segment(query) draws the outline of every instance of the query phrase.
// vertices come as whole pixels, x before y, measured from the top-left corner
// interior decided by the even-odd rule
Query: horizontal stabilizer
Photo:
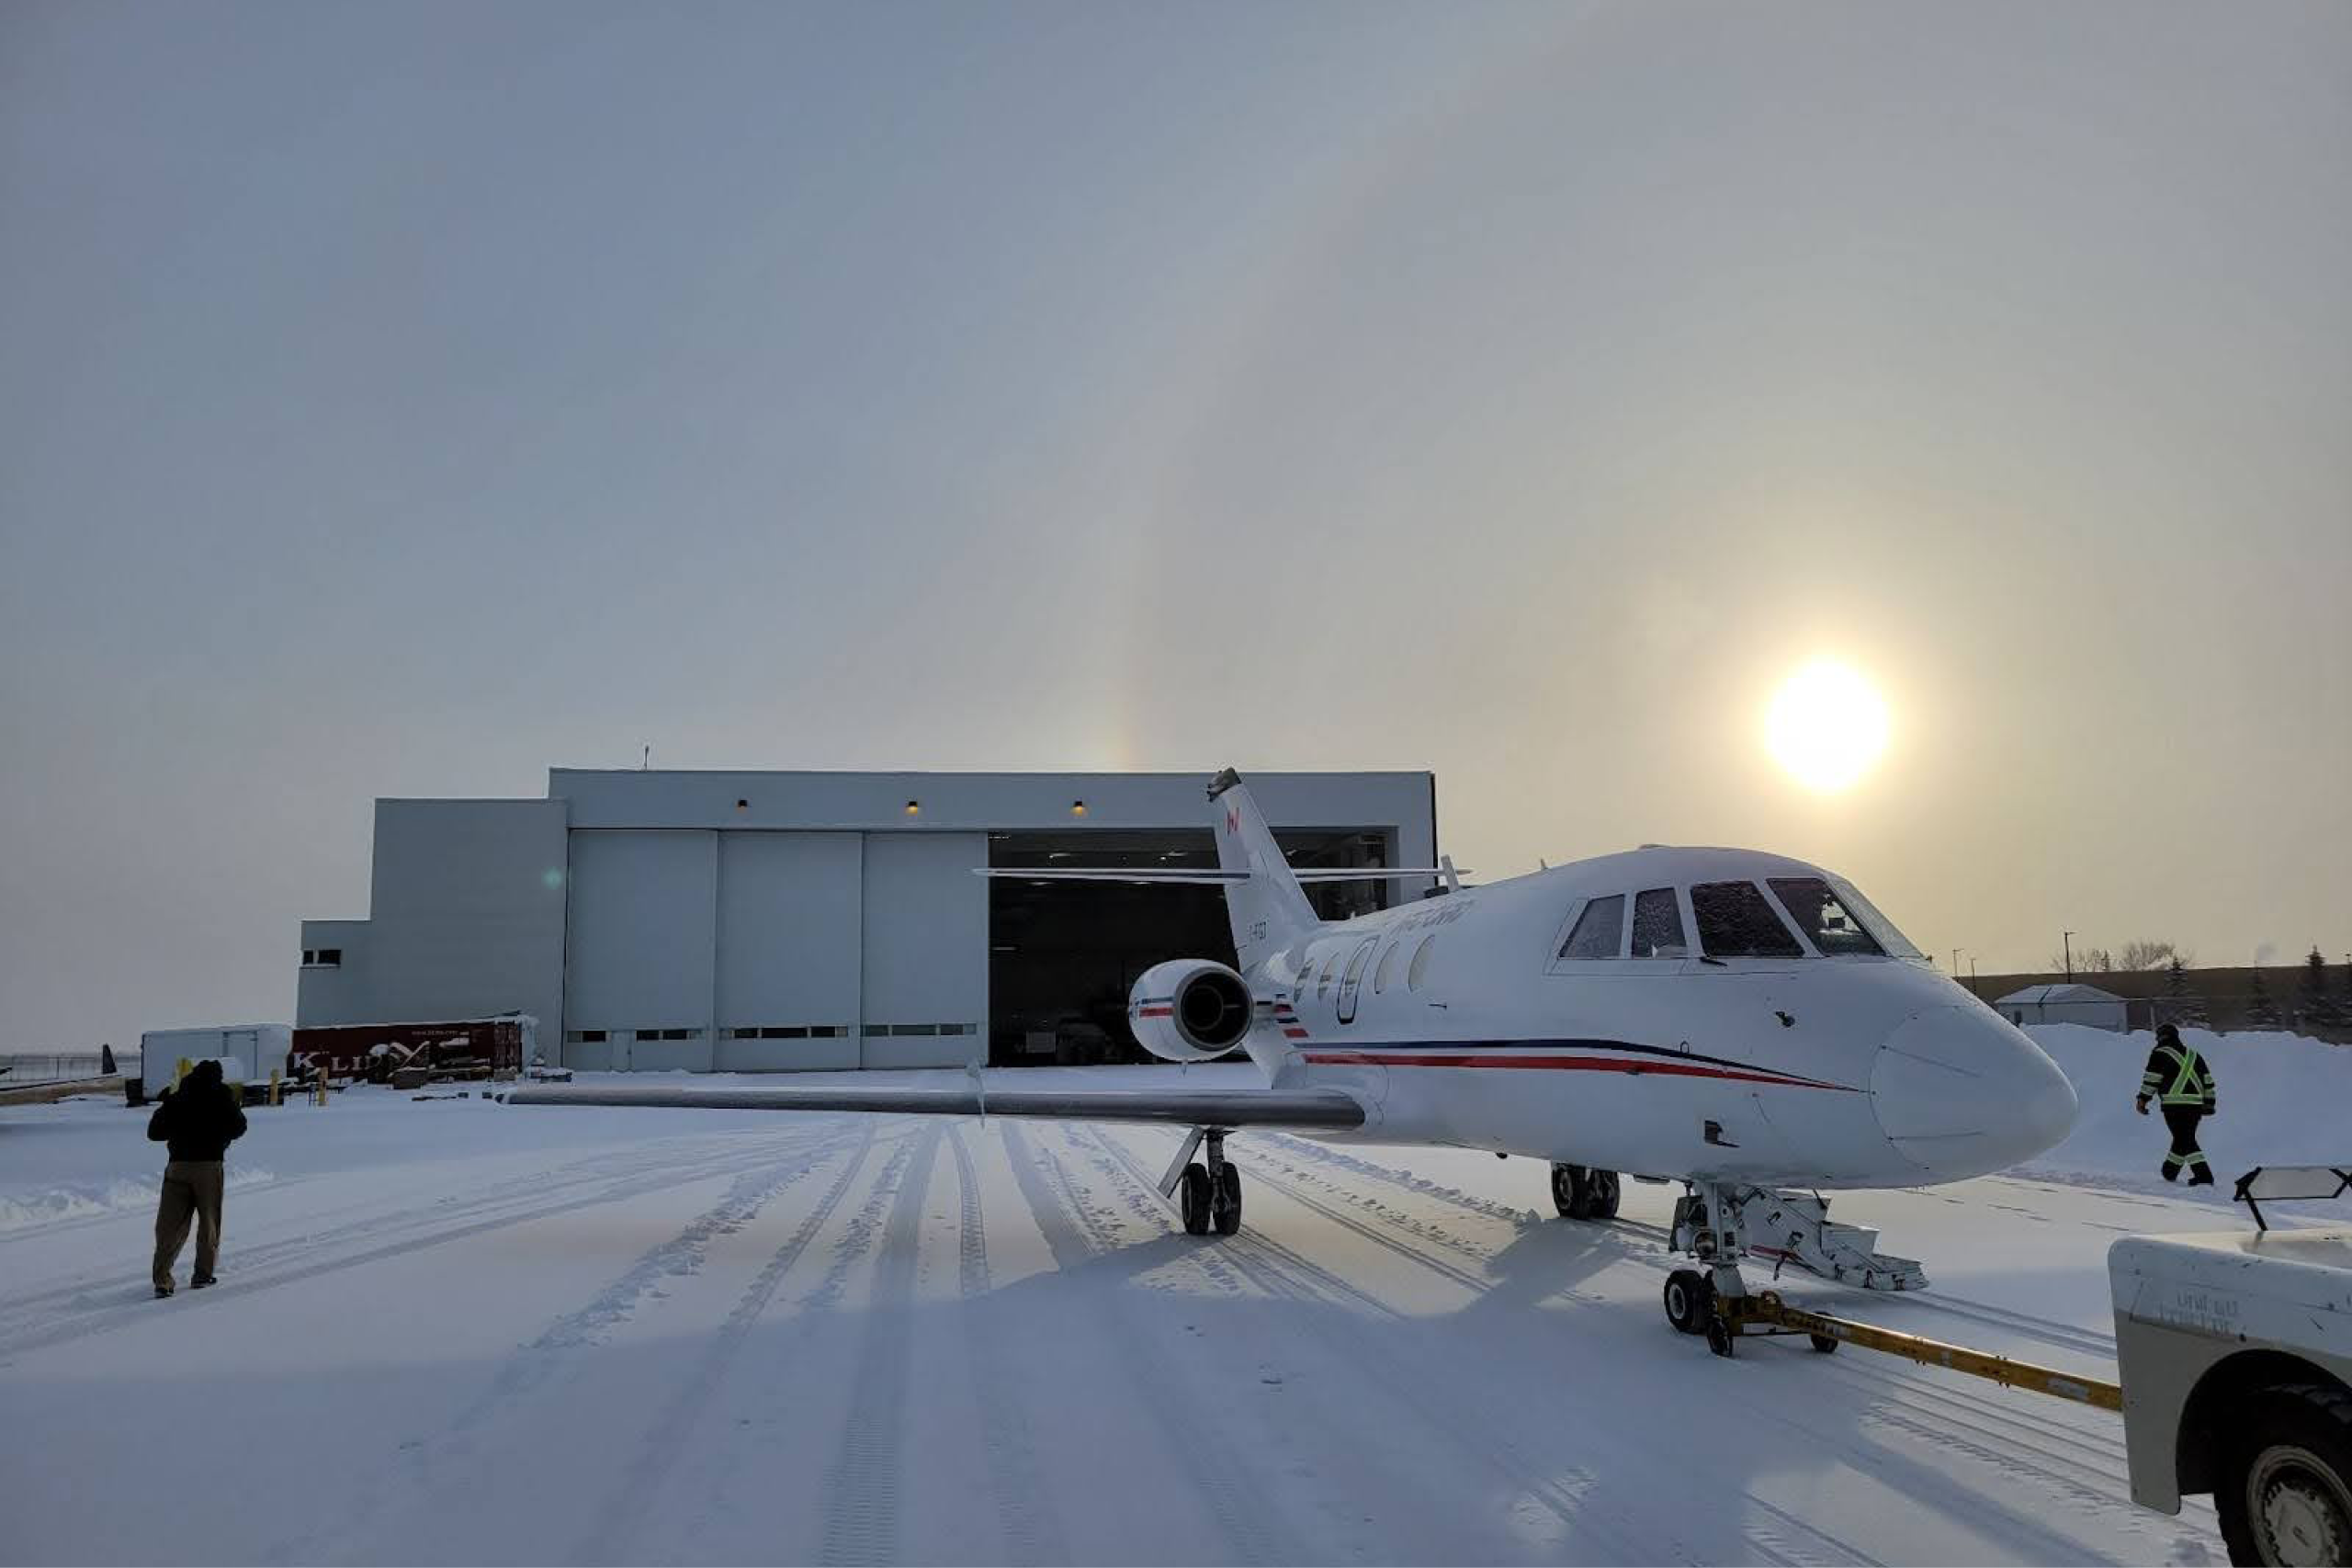
[[[998,1116],[1090,1122],[1123,1122],[1230,1128],[1270,1127],[1306,1130],[1346,1130],[1363,1127],[1366,1114],[1357,1100],[1338,1090],[1045,1089],[994,1089],[975,1078],[953,1085],[817,1085],[752,1089],[659,1087],[650,1084],[526,1085],[505,1094],[506,1104]]]

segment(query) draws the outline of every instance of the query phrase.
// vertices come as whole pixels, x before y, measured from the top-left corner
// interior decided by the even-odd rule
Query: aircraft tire
[[[1720,1357],[1730,1358],[1734,1353],[1734,1338],[1729,1325],[1721,1315],[1711,1311],[1704,1325],[1704,1334],[1708,1347],[1713,1353]]]
[[[1597,1169],[1588,1170],[1586,1177],[1586,1218],[1595,1222],[1611,1222],[1617,1217],[1621,1198],[1621,1180],[1617,1172]]]
[[[1686,1334],[1699,1334],[1713,1315],[1713,1293],[1712,1284],[1702,1272],[1685,1269],[1673,1271],[1665,1283],[1663,1298],[1667,1317],[1677,1331]]]
[[[1584,1173],[1581,1167],[1555,1163],[1550,1166],[1551,1189],[1556,1211],[1563,1218],[1579,1220],[1584,1218],[1585,1192]]]
[[[1217,1235],[1231,1235],[1238,1233],[1241,1225],[1242,1207],[1241,1183],[1238,1168],[1229,1162],[1220,1165],[1216,1178],[1211,1212],[1213,1228]]]
[[[1211,1183],[1206,1168],[1196,1163],[1186,1166],[1180,1185],[1180,1208],[1184,1230],[1188,1235],[1200,1235],[1208,1234],[1212,1221]]]

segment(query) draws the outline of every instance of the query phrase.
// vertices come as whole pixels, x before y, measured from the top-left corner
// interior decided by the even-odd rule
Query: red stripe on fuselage
[[[1165,1018],[1172,1015],[1172,1009],[1168,1007],[1144,1008],[1138,1010],[1137,1016],[1143,1018]]]
[[[1393,1053],[1324,1052],[1305,1054],[1304,1060],[1313,1065],[1387,1066],[1470,1068],[1568,1070],[1615,1072],[1634,1076],[1648,1074],[1696,1077],[1847,1092],[1859,1092],[1847,1086],[1815,1082],[1766,1072],[1749,1072],[1666,1061],[1584,1056],[1483,1055],[1425,1055]]]

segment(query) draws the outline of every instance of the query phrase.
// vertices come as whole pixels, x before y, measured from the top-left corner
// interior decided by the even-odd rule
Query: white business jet
[[[1128,1011],[1136,1039],[1159,1059],[1193,1064],[1245,1051],[1265,1075],[1264,1088],[1121,1088],[1114,1068],[1100,1088],[1023,1089],[969,1078],[950,1087],[826,1084],[769,1089],[534,1086],[511,1091],[508,1102],[969,1114],[1165,1123],[1191,1130],[1162,1184],[1193,1235],[1238,1231],[1242,1185],[1223,1142],[1235,1130],[1275,1127],[1333,1142],[1468,1147],[1549,1161],[1554,1201],[1566,1218],[1599,1222],[1615,1217],[1621,1172],[1683,1183],[1672,1240],[1706,1268],[1672,1275],[1664,1303],[1676,1327],[1717,1340],[1717,1298],[1746,1295],[1737,1264],[1749,1252],[1872,1289],[1917,1289],[1927,1281],[1917,1262],[1874,1252],[1875,1232],[1828,1222],[1822,1190],[1925,1186],[1995,1172],[2049,1149],[2069,1132],[2077,1106],[2069,1080],[2029,1038],[1932,966],[1849,883],[1809,863],[1749,851],[1653,846],[1468,888],[1446,866],[1429,872],[1294,873],[1238,774],[1227,769],[1207,788],[1220,864],[1216,871],[1022,869],[993,874],[1030,879],[1216,883],[1224,887],[1239,967],[1200,957],[1159,963],[1136,982]],[[1337,922],[1315,916],[1301,880],[1442,874],[1442,896]]]

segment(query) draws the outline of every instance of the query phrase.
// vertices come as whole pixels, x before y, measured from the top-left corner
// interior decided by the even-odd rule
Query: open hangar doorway
[[[990,879],[989,1060],[993,1066],[1071,1065],[1153,1061],[1135,1041],[1125,1016],[1130,990],[1143,970],[1170,958],[1202,957],[1230,964],[1236,960],[1222,888],[1215,885],[1036,881],[1001,877]],[[1211,832],[1204,829],[991,832],[989,862],[993,869],[1058,868],[1215,869],[1217,863]],[[1276,829],[1275,837],[1295,869],[1355,868],[1395,864],[1393,834],[1378,829]],[[1306,895],[1325,919],[1386,907],[1401,894],[1395,880],[1309,884]]]

